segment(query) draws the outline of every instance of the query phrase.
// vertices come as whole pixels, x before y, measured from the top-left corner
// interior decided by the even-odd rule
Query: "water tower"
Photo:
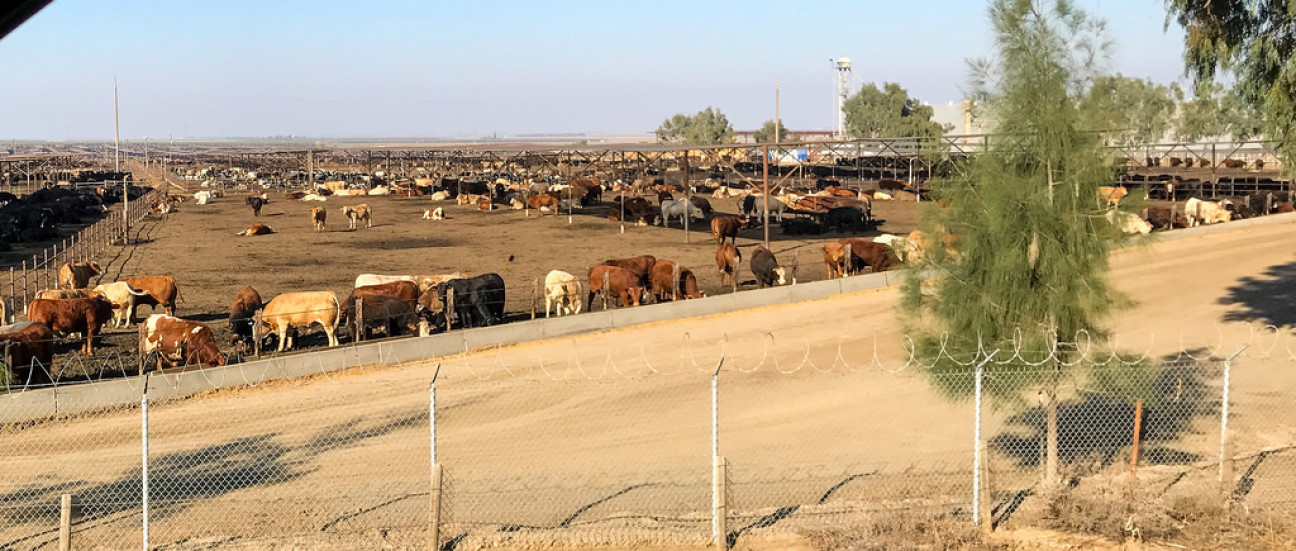
[[[849,94],[849,86],[851,74],[851,60],[845,56],[835,60],[830,60],[836,70],[835,91],[834,97],[835,117],[836,126],[835,131],[836,135],[840,137],[844,136],[846,132],[845,123],[845,115],[843,109],[844,104]]]

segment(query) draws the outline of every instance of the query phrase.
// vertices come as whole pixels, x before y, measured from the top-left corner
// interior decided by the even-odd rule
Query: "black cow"
[[[247,204],[251,207],[253,211],[255,216],[259,217],[260,212],[265,203],[264,199],[258,196],[249,196],[246,200]]]
[[[789,218],[782,221],[781,225],[784,235],[817,235],[823,233],[824,229],[822,225],[812,220],[803,218]]]
[[[857,231],[867,229],[865,214],[863,209],[855,206],[844,206],[832,208],[828,211],[824,217],[824,221],[823,226],[826,231],[832,231],[835,227],[838,232]]]
[[[714,209],[709,200],[704,197],[694,195],[689,198],[691,204],[696,208],[701,211],[704,216],[708,218],[712,217],[714,214]]]
[[[418,316],[414,307],[404,299],[385,295],[364,296],[362,317],[360,324],[364,331],[366,339],[371,338],[372,330],[376,328],[383,328],[386,336],[391,337],[399,336],[407,329],[411,329],[417,324]]]
[[[786,283],[786,272],[785,268],[780,267],[776,258],[773,253],[763,246],[758,246],[752,254],[752,259],[750,263],[750,269],[756,277],[758,287],[763,288]]]
[[[505,286],[502,277],[494,273],[489,273],[470,278],[453,280],[441,283],[436,287],[438,297],[442,303],[448,305],[451,293],[453,294],[453,314],[446,310],[443,316],[455,315],[460,327],[488,326],[503,321],[505,298]]]

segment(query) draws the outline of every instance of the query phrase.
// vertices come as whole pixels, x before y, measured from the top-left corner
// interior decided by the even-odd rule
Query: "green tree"
[[[1296,137],[1296,31],[1296,4],[1288,0],[1215,0],[1208,2],[1189,0],[1168,0],[1169,20],[1177,21],[1185,30],[1185,65],[1197,84],[1213,82],[1220,73],[1230,74],[1235,80],[1234,89],[1244,103],[1262,115],[1263,121],[1251,125],[1261,127],[1266,137],[1278,141],[1285,172],[1296,173],[1296,150],[1292,147]]]
[[[870,83],[845,101],[842,108],[844,113],[847,132],[855,138],[908,137],[930,138],[942,136],[947,129],[933,120],[934,112],[933,108],[910,97],[908,91],[895,83],[884,83],[883,90]]]
[[[1088,122],[1089,127],[1103,132],[1110,144],[1127,146],[1162,142],[1170,128],[1176,112],[1175,94],[1171,87],[1154,83],[1148,80],[1118,75],[1095,78],[1084,99],[1083,112],[1092,115],[1095,119]]]
[[[663,122],[656,131],[657,139],[663,143],[698,145],[732,143],[736,141],[733,128],[723,113],[717,109],[709,107],[692,116],[687,116],[682,113],[678,113]]]
[[[1074,344],[1082,336],[1090,342],[1103,341],[1102,320],[1119,302],[1107,281],[1109,247],[1113,232],[1096,200],[1098,187],[1112,181],[1101,138],[1084,126],[1094,116],[1084,112],[1084,85],[1092,68],[1093,51],[1081,46],[1101,40],[1101,25],[1065,0],[993,0],[989,11],[997,48],[995,60],[972,63],[985,72],[977,77],[977,95],[993,113],[997,124],[986,151],[972,159],[967,171],[931,185],[942,208],[929,206],[921,225],[929,232],[948,231],[957,237],[957,254],[943,249],[942,239],[935,239],[919,270],[904,283],[904,323],[937,388],[952,396],[967,396],[972,391],[973,363],[989,351],[999,349],[1002,355],[986,367],[994,383],[987,391],[992,398],[1020,403],[1027,391],[1040,391],[1045,404],[1046,482],[1058,481],[1058,387],[1064,376],[1084,374],[1085,365]]]
[[[780,142],[786,141],[788,135],[786,126],[782,124],[781,118],[777,123],[772,119],[766,121],[759,130],[754,132],[753,137],[757,143]],[[772,139],[777,129],[778,135],[778,140]]]
[[[1197,88],[1197,93],[1190,99],[1183,99],[1183,90],[1176,90],[1180,100],[1179,113],[1175,120],[1175,133],[1179,140],[1193,141],[1220,136],[1227,136],[1235,139],[1244,140],[1259,135],[1263,130],[1263,115],[1247,103],[1234,91],[1214,82],[1201,82]]]

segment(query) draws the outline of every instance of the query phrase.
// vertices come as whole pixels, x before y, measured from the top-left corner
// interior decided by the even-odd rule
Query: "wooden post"
[[[689,151],[685,149],[681,165],[683,176],[683,182],[685,190],[684,213],[683,227],[686,239],[686,243],[691,243],[691,237],[689,229],[690,225],[689,214],[691,207],[691,189],[690,180]]]
[[[1132,440],[1131,463],[1131,479],[1137,479],[1137,470],[1140,441],[1143,406],[1141,400],[1136,401],[1136,408],[1134,422],[1134,430]]]
[[[455,312],[454,304],[455,300],[455,293],[453,288],[446,288],[446,300],[444,306],[444,314],[446,322],[446,331],[451,331]]]
[[[851,272],[853,268],[853,256],[852,247],[850,243],[845,244],[844,264],[842,271],[842,275],[852,275]]]
[[[61,494],[60,499],[59,547],[59,551],[70,551],[71,547],[71,531],[72,497],[70,494]]]
[[[678,262],[675,262],[673,266],[672,277],[672,300],[678,300],[678,293],[680,285],[680,266]]]
[[[536,302],[537,294],[538,280],[533,279],[533,283],[531,291],[530,312],[530,317],[532,320],[536,319]]]
[[[440,533],[443,479],[443,469],[441,465],[435,463],[431,465],[430,480],[429,509],[429,551],[439,551],[441,546]]]
[[[608,304],[610,292],[609,288],[609,284],[610,275],[609,271],[605,270],[603,272],[602,301],[604,310],[608,310]]]
[[[258,310],[254,313],[252,330],[254,354],[256,358],[260,358],[262,352],[261,348],[263,335],[261,334],[262,326],[262,310]]]
[[[357,298],[355,302],[354,323],[354,329],[355,333],[353,341],[358,343],[364,339],[363,300],[362,298]]]
[[[762,217],[763,243],[766,248],[769,248],[769,231],[768,224],[769,202],[769,145],[763,146],[763,194],[764,212]]]
[[[713,538],[716,549],[723,551],[727,549],[727,462],[724,457],[716,455],[713,459],[713,487],[712,491],[713,503]]]

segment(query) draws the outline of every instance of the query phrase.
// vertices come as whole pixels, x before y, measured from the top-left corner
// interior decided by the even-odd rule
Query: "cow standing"
[[[246,198],[246,202],[253,212],[255,217],[259,217],[261,210],[267,201],[264,198],[260,196],[253,195]]]
[[[736,246],[736,238],[740,230],[750,227],[750,218],[744,215],[740,217],[728,216],[716,217],[711,220],[710,225],[712,234],[716,241],[717,245],[723,244],[726,239],[730,239]]]
[[[0,357],[11,372],[13,379],[9,386],[24,386],[52,382],[53,377],[52,368],[54,334],[48,326],[37,322],[28,321],[0,327]]]
[[[323,207],[313,207],[310,212],[310,217],[312,222],[313,228],[315,232],[322,232],[326,230],[326,209]]]
[[[551,306],[555,308],[557,316],[561,317],[564,313],[569,314],[579,314],[582,308],[583,287],[580,281],[570,273],[558,270],[553,270],[545,277],[545,317],[549,318]]]
[[[93,356],[93,340],[103,326],[113,319],[112,303],[103,297],[58,300],[36,299],[28,304],[28,321],[44,324],[53,331],[61,334],[80,333],[85,336],[82,351],[85,355]]]
[[[715,254],[715,258],[721,278],[721,284],[728,280],[733,280],[733,284],[737,287],[737,268],[742,260],[742,254],[733,244],[725,243],[718,246]]]
[[[783,285],[787,284],[786,268],[780,266],[774,254],[764,246],[758,246],[753,253],[750,268],[755,277],[759,288],[763,288],[778,285]]]
[[[462,327],[487,326],[501,322],[504,316],[505,298],[505,285],[502,277],[494,273],[489,273],[470,278],[456,279],[443,282],[436,286],[438,297],[443,304],[452,305],[453,309],[447,308],[443,313],[448,320],[449,316],[455,316]]]
[[[266,333],[275,333],[278,337],[278,352],[292,347],[292,338],[289,334],[289,330],[295,328],[308,328],[315,324],[321,325],[327,336],[329,346],[338,346],[336,330],[340,316],[340,307],[335,293],[328,291],[318,292],[298,292],[281,294],[266,304],[262,312],[262,326]]]
[[[641,305],[641,298],[644,294],[645,288],[637,274],[625,268],[615,266],[599,265],[591,268],[588,297],[587,302],[593,306],[596,294],[601,294],[611,303],[617,303],[622,307]]]
[[[231,345],[238,351],[252,344],[254,318],[257,311],[262,309],[264,305],[258,292],[252,286],[246,286],[237,292],[230,306],[229,325],[231,336]]]
[[[660,260],[654,265],[651,278],[653,293],[659,302],[676,298],[689,299],[704,298],[698,286],[695,275],[687,268],[679,267],[676,275],[677,265],[674,261]]]
[[[94,261],[87,262],[67,263],[61,266],[58,271],[58,287],[61,289],[83,289],[88,287],[90,278],[102,274],[100,265]]]
[[[176,310],[175,304],[180,295],[180,291],[173,276],[144,276],[140,277],[128,278],[123,280],[132,288],[145,294],[136,297],[134,306],[131,310],[129,319],[133,324],[139,306],[148,305],[155,311],[159,306],[167,310],[168,315],[175,316]]]
[[[226,365],[226,359],[217,346],[211,330],[204,324],[161,314],[153,314],[148,317],[144,324],[140,353],[146,356],[156,355],[157,369],[162,370],[164,361],[173,366],[201,365],[216,367]]]

